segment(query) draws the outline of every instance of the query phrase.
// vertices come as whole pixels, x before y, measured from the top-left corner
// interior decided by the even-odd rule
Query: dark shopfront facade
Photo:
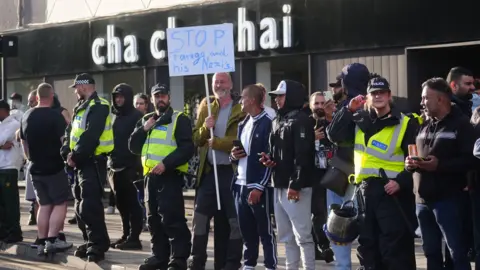
[[[170,26],[176,27],[225,23],[234,23],[234,30],[245,29],[239,41],[238,33],[234,33],[237,58],[234,80],[237,91],[247,84],[261,82],[271,89],[282,79],[289,78],[301,81],[312,91],[326,88],[328,82],[334,79],[343,65],[353,62],[363,62],[373,71],[381,74],[390,80],[395,95],[407,100],[414,108],[419,99],[419,84],[430,75],[445,76],[451,66],[462,64],[480,73],[480,65],[475,66],[470,59],[479,49],[474,40],[480,40],[476,19],[479,1],[471,0],[317,0],[242,0],[238,1],[226,1],[214,4],[191,6],[145,13],[122,15],[86,21],[36,27],[9,33],[19,36],[19,57],[7,61],[8,92],[19,92],[25,94],[40,81],[52,82],[67,107],[74,103],[73,93],[63,90],[78,72],[89,72],[95,75],[99,90],[107,97],[113,86],[121,82],[131,83],[138,92],[143,92],[156,82],[169,83],[174,92],[173,103],[180,110],[186,102],[193,108],[204,92],[202,76],[195,76],[169,79],[166,57],[166,42],[163,31]],[[442,49],[416,47],[420,46],[453,43],[469,42],[467,46]],[[453,7],[462,7],[458,14],[451,14]],[[106,49],[107,45],[117,42],[117,46]],[[194,109],[189,113],[194,116]]]

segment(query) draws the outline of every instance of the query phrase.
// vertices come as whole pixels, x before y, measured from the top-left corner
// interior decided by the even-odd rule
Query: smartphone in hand
[[[233,146],[239,148],[239,149],[243,149],[244,150],[243,144],[242,144],[240,140],[233,140]]]

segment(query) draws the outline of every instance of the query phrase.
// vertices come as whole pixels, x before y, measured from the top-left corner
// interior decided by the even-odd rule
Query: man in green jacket
[[[193,132],[193,141],[199,148],[200,163],[197,175],[196,190],[196,197],[193,224],[192,261],[189,269],[196,270],[204,270],[207,257],[207,248],[210,219],[214,216],[215,238],[215,264],[214,269],[236,270],[240,268],[242,255],[242,240],[238,225],[233,196],[231,190],[231,184],[233,177],[233,168],[228,157],[233,146],[233,142],[237,137],[238,123],[244,119],[245,115],[241,110],[241,105],[231,96],[232,82],[229,73],[217,73],[213,76],[212,85],[214,96],[210,96],[212,116],[208,117],[207,99],[204,99],[200,104],[197,122]],[[218,176],[218,180],[221,203],[221,211],[217,210],[215,179],[213,165],[212,150],[215,151]],[[214,138],[210,138],[210,128],[214,128]]]

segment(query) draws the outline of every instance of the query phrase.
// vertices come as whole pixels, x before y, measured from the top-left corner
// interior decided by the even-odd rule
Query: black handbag
[[[344,196],[349,183],[349,176],[354,173],[354,169],[353,164],[349,164],[349,163],[335,156],[329,160],[329,167],[320,182],[322,186],[334,192],[338,195],[342,197]]]

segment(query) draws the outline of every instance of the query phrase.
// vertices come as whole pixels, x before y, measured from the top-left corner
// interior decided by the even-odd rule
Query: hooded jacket
[[[120,169],[133,166],[136,167],[140,164],[140,156],[134,154],[129,150],[128,143],[130,136],[134,130],[137,123],[142,117],[142,113],[135,109],[133,103],[133,90],[128,84],[119,84],[114,89],[112,93],[112,112],[115,116],[113,122],[114,144],[114,150],[109,154],[108,167],[114,169]],[[115,102],[116,95],[123,95],[125,100],[123,106],[118,106]]]
[[[290,188],[298,191],[304,188],[312,186],[315,155],[314,132],[314,126],[307,112],[303,109],[307,93],[301,84],[295,81],[285,80],[286,84],[286,96],[284,106],[278,110],[277,118],[274,120],[270,137],[270,151],[272,160],[277,163],[273,170],[273,186],[276,188]]]
[[[453,105],[449,114],[439,121],[432,119],[427,119],[421,127],[416,139],[416,143],[419,155],[423,157],[430,155],[435,156],[438,160],[438,165],[436,170],[432,172],[417,169],[413,175],[414,181],[414,188],[417,199],[417,203],[426,203],[440,200],[460,194],[467,184],[467,172],[474,167],[476,161],[473,155],[473,151],[475,140],[475,134],[474,129],[469,120],[457,106]]]
[[[14,146],[9,149],[0,149],[0,170],[9,169],[15,169],[19,170],[23,163],[23,155],[21,146],[15,138],[15,133],[20,127],[20,123],[22,115],[18,113],[16,114],[12,114],[3,120],[0,125],[0,145],[3,145],[8,142],[12,142]]]
[[[348,106],[351,99],[359,95],[366,95],[367,91],[368,83],[370,79],[370,73],[368,69],[365,65],[358,63],[352,63],[354,64],[347,65],[343,68],[341,73],[338,77],[342,80],[342,83],[346,91],[348,97],[337,105],[337,111],[334,115],[332,122],[326,129],[326,133],[330,141],[334,142],[338,147],[335,156],[348,163],[353,167],[353,146],[349,143],[342,143],[345,141],[349,142],[354,136],[355,123],[352,121],[345,121],[345,124],[339,124],[348,112],[345,108]]]

